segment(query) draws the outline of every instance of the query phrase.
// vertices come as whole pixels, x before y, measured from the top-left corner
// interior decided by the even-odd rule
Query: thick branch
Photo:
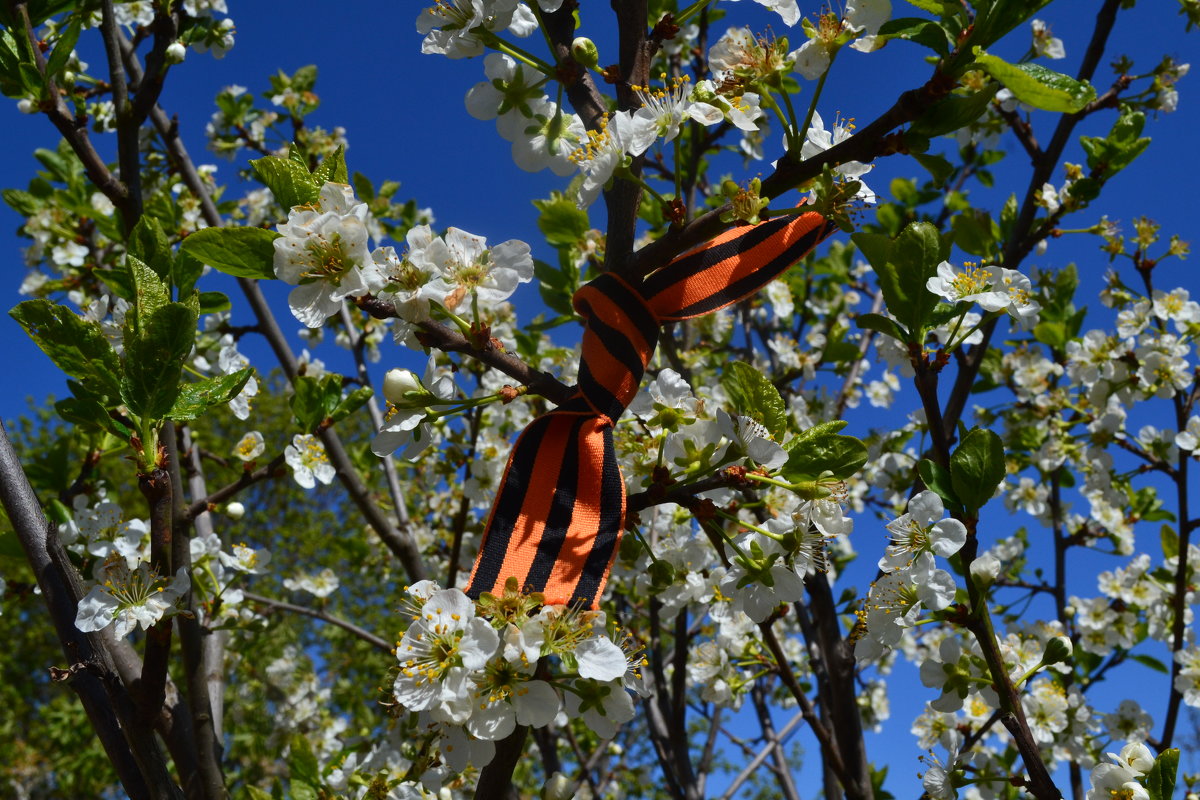
[[[78,576],[28,481],[3,427],[0,422],[0,499],[36,578],[67,661],[85,668],[74,671],[69,683],[78,696],[126,792],[134,799],[183,797],[170,779],[166,764],[151,731],[137,725],[134,707],[122,684],[100,634],[85,634],[75,626],[76,609],[83,592]]]

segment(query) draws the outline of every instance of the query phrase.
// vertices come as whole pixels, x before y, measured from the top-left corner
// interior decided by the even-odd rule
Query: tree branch
[[[275,609],[303,615],[317,619],[343,629],[358,638],[385,652],[392,653],[394,649],[394,644],[350,622],[329,614],[323,611],[270,598],[249,592],[242,592],[245,599],[251,602],[268,607],[268,609]]]
[[[70,665],[83,665],[84,669],[72,670],[71,687],[77,694],[126,792],[135,800],[183,797],[171,779],[164,759],[149,729],[138,726],[133,703],[123,686],[100,634],[85,634],[75,626],[78,601],[83,596],[79,578],[60,542],[55,528],[47,519],[0,421],[0,501],[11,523],[37,581],[65,656]]]

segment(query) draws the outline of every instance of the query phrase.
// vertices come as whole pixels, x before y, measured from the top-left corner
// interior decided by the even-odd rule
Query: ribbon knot
[[[636,395],[645,371],[654,353],[662,324],[715,312],[756,292],[802,258],[834,229],[822,216],[811,211],[729,231],[677,258],[636,285],[608,272],[578,289],[572,302],[585,323],[576,393],[558,408],[530,422],[515,443],[487,523],[466,594],[477,599],[484,591],[500,595],[507,579],[514,576],[523,590],[541,592],[547,604],[577,604],[595,609],[609,575],[624,524],[626,495],[611,436],[613,426]]]

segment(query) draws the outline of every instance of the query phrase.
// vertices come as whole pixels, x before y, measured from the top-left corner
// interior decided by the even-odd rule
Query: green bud
[[[599,62],[599,58],[598,49],[593,41],[585,37],[578,37],[573,40],[571,47],[572,55],[576,62],[588,69],[597,69]]]
[[[1072,654],[1073,648],[1071,640],[1066,635],[1058,635],[1053,637],[1047,642],[1042,660],[1043,665],[1048,666],[1068,661]]]
[[[665,588],[673,583],[675,579],[675,569],[667,561],[657,560],[651,563],[648,572],[651,578],[653,587],[657,588],[661,587]]]

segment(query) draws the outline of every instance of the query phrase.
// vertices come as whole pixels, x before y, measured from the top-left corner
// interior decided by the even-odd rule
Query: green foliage
[[[246,368],[226,375],[216,376],[192,383],[185,383],[180,386],[178,395],[166,416],[177,421],[193,420],[215,406],[229,402],[239,394],[253,373],[253,368]]]
[[[250,227],[209,227],[196,232],[184,239],[180,246],[181,252],[201,263],[207,264],[220,271],[235,277],[266,279],[274,278],[274,242],[279,236],[278,232]]]
[[[926,46],[942,56],[948,55],[953,44],[953,40],[942,26],[935,22],[922,18],[894,18],[885,23],[879,30],[878,39],[898,39],[911,41]]]
[[[789,481],[795,482],[816,480],[825,474],[837,480],[845,480],[858,472],[867,461],[867,448],[860,439],[838,433],[848,424],[843,419],[820,423],[798,434],[785,444],[789,459],[780,470]]]
[[[1142,153],[1150,143],[1150,138],[1140,136],[1145,123],[1145,116],[1143,112],[1124,109],[1105,138],[1084,136],[1080,137],[1081,146],[1087,154],[1087,164],[1092,173],[1103,179],[1109,178],[1126,167]]]
[[[967,96],[952,95],[942,99],[930,106],[912,125],[912,131],[929,138],[953,132],[976,121],[986,112],[999,88],[999,84],[993,83],[976,92]]]
[[[196,323],[196,311],[180,303],[169,303],[157,310],[144,321],[139,320],[139,331],[127,326],[124,341],[125,347],[124,372],[121,383],[121,397],[133,414],[149,419],[162,419],[170,414],[180,391],[180,381],[184,359],[191,351]]]
[[[931,223],[917,222],[909,225],[893,240],[885,234],[855,233],[852,238],[876,272],[888,310],[906,331],[905,340],[913,341],[918,338],[916,334],[928,326],[931,314],[938,302],[938,298],[926,289],[928,279],[935,276],[938,264],[943,260],[948,247]]]
[[[331,374],[318,378],[299,376],[294,383],[294,393],[291,398],[290,403],[296,422],[302,430],[309,433],[314,432],[323,421],[332,416],[341,403],[342,381],[339,375]]]
[[[1171,800],[1175,787],[1181,751],[1177,748],[1168,748],[1158,755],[1147,777],[1146,788],[1150,796],[1150,800]]]
[[[1036,108],[1052,112],[1073,113],[1080,111],[1097,96],[1095,90],[1088,82],[1082,82],[1032,62],[1017,64],[1011,64],[993,55],[981,53],[976,56],[976,64],[991,76],[1009,89],[1018,100]]]
[[[18,322],[59,368],[68,375],[82,382],[92,394],[102,398],[116,398],[119,393],[120,362],[115,352],[96,323],[84,319],[62,306],[38,299],[23,302],[10,311],[10,315]]]
[[[1006,473],[1006,465],[1003,445],[999,437],[994,432],[980,428],[974,428],[965,436],[950,457],[950,480],[954,495],[970,513],[975,513],[991,499]],[[931,477],[940,481],[942,476],[932,473]]]
[[[749,417],[764,426],[774,439],[779,440],[786,429],[787,423],[786,407],[777,389],[762,373],[751,365],[743,362],[734,362],[728,366],[722,376],[721,381],[729,395],[732,405],[739,414]]]

